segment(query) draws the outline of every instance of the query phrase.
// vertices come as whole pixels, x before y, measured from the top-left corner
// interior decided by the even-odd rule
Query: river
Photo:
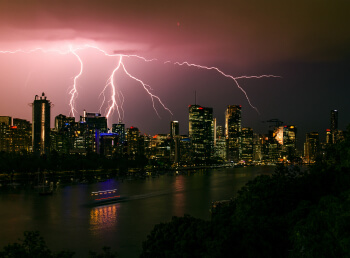
[[[22,238],[24,230],[38,230],[44,238],[49,248],[55,251],[66,249],[76,252],[76,257],[87,257],[89,250],[100,252],[103,246],[109,246],[122,257],[138,257],[142,249],[142,242],[146,239],[148,234],[157,223],[170,221],[173,216],[181,216],[188,214],[201,219],[210,219],[209,207],[212,201],[229,199],[237,194],[237,192],[245,183],[259,175],[272,173],[275,167],[248,167],[244,168],[236,168],[199,170],[194,173],[182,175],[164,175],[154,178],[118,181],[114,179],[92,184],[79,184],[59,187],[52,196],[40,196],[35,190],[18,188],[10,189],[0,189],[0,248],[9,243],[17,242],[18,238]],[[91,192],[117,188],[119,195],[131,197],[132,200],[98,207],[89,207],[85,205],[90,199]]]

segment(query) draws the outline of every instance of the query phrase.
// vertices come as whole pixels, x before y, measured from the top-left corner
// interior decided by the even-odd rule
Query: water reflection
[[[96,207],[91,209],[90,214],[90,230],[95,234],[103,233],[107,230],[111,230],[115,229],[118,220],[117,215],[120,205],[119,203],[111,205]]]
[[[173,206],[174,214],[177,214],[175,215],[180,216],[184,214],[185,210],[184,211],[185,203],[185,195],[184,191],[185,181],[183,176],[177,176],[174,183],[174,197]]]

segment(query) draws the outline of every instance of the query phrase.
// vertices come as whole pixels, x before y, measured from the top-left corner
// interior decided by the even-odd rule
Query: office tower
[[[66,130],[72,126],[75,122],[75,117],[68,117],[64,115],[60,114],[59,115],[55,117],[55,130],[58,131]]]
[[[192,155],[193,155],[191,139],[188,136],[184,135],[180,135],[179,138],[179,147],[178,162],[182,165],[191,165],[192,163],[193,158]]]
[[[230,162],[237,162],[240,160],[241,156],[241,105],[229,105],[226,110],[225,115],[225,134],[226,140],[227,156],[227,160]]]
[[[171,121],[170,126],[170,137],[172,138],[177,135],[179,135],[179,122],[177,121]]]
[[[265,149],[266,145],[267,137],[264,137],[266,136],[260,134],[254,133],[253,136],[253,161],[259,162],[263,160],[264,156]]]
[[[43,92],[40,98],[37,94],[32,105],[32,148],[34,153],[42,155],[48,153],[50,149],[50,114],[51,102],[47,98]]]
[[[189,137],[192,141],[193,155],[195,163],[202,164],[206,161],[210,159],[212,155],[214,138],[213,117],[213,109],[208,107],[202,107],[198,105],[189,105]]]
[[[105,133],[108,131],[107,124],[107,119],[106,117],[102,117],[100,113],[89,113],[84,110],[83,114],[84,115],[80,117],[80,121],[83,123],[86,123],[87,127],[92,130],[98,130],[99,133]]]
[[[117,124],[112,124],[112,131],[113,133],[117,133],[119,135],[118,142],[120,144],[124,144],[125,140],[125,124],[124,124],[120,122]]]
[[[0,151],[10,152],[31,151],[32,143],[31,139],[32,135],[31,130],[31,125],[29,121],[22,119],[14,118],[12,121],[12,118],[8,116],[0,116]]]
[[[281,156],[286,160],[291,160],[295,158],[296,157],[296,153],[297,129],[295,126],[291,125],[285,125],[283,128],[283,134],[282,151]]]
[[[106,133],[108,132],[107,123],[107,119],[106,117],[102,117],[100,113],[89,113],[84,110],[83,112],[83,116],[80,116],[80,121],[79,126],[81,129],[83,133],[79,136],[80,140],[79,141],[83,140],[84,142],[86,151],[92,151],[98,153],[100,152],[100,134],[102,133]]]
[[[119,135],[116,133],[101,133],[100,136],[100,148],[99,153],[105,157],[110,158],[111,158],[117,155],[118,153],[118,143]]]
[[[131,126],[131,127],[127,129],[127,135],[126,133],[127,139],[127,153],[129,157],[129,160],[136,160],[136,159],[144,154],[144,145],[143,147],[144,142],[141,137],[139,129]]]
[[[13,118],[13,126],[11,126],[12,136],[12,151],[18,152],[21,151],[31,151],[32,149],[32,126],[30,122],[26,120],[17,118]]]
[[[226,140],[224,136],[223,126],[215,126],[216,130],[214,132],[214,137],[215,135],[214,142],[214,157],[218,160],[222,162],[224,162],[226,159]]]
[[[8,152],[10,148],[10,145],[11,141],[9,133],[9,129],[12,123],[12,117],[8,116],[0,116],[0,151],[3,151]]]
[[[177,121],[171,121],[170,124],[170,161],[173,163],[178,163],[179,161],[179,154],[180,148],[179,139],[180,141],[179,134],[179,122]]]
[[[217,139],[224,138],[225,134],[224,136],[224,131],[223,126],[219,125],[217,125],[216,128],[216,137]]]
[[[51,149],[53,149],[60,153],[64,153],[68,154],[72,152],[74,148],[74,144],[77,135],[76,132],[79,131],[78,127],[79,123],[75,123],[75,117],[68,117],[64,115],[60,114],[59,115],[55,117],[55,127],[51,132]]]
[[[242,151],[241,152],[241,159],[245,161],[247,163],[252,162],[253,158],[253,129],[251,128],[242,128],[241,138],[242,142],[241,147]]]
[[[311,132],[306,134],[306,140],[304,146],[304,157],[306,162],[309,163],[315,162],[319,149],[319,133],[317,132]]]
[[[158,134],[152,137],[147,137],[148,144],[144,147],[146,147],[147,151],[146,157],[151,160],[151,164],[153,164],[159,166],[163,166],[168,164],[170,159],[170,153],[171,155],[170,148],[170,141],[171,143],[170,137],[166,134]]]
[[[331,129],[326,129],[326,144],[331,144],[332,142],[332,136]]]
[[[330,142],[331,144],[335,144],[337,142],[338,126],[338,110],[331,110],[330,128],[331,136]]]

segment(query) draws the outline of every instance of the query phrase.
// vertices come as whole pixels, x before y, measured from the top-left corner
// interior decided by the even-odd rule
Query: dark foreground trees
[[[10,244],[4,247],[2,251],[0,251],[0,258],[69,258],[76,257],[74,252],[69,250],[65,250],[57,252],[52,252],[47,246],[43,238],[38,231],[24,231],[24,239],[19,239],[19,242]],[[89,251],[89,258],[113,258],[117,257],[117,253],[113,253],[109,247],[103,247],[101,253]]]
[[[140,257],[286,257],[350,257],[350,142],[346,141],[333,147],[326,159],[321,160],[314,166],[307,171],[301,172],[295,167],[278,166],[275,173],[270,176],[263,175],[256,178],[243,187],[236,198],[229,205],[216,210],[210,221],[205,221],[188,216],[180,218],[174,217],[171,222],[156,225],[143,244],[143,251]]]

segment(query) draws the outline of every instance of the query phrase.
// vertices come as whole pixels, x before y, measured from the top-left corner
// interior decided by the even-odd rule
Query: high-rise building
[[[170,144],[171,140],[168,134],[158,134],[152,137],[147,137],[148,142],[147,146],[145,146],[147,151],[146,156],[154,165],[161,165],[163,166],[168,164],[170,159]]]
[[[131,127],[127,129],[127,153],[129,157],[130,160],[136,160],[137,158],[138,157],[144,154],[144,148],[143,144],[144,144],[138,128],[131,126]]]
[[[251,128],[242,128],[241,141],[242,139],[241,150],[242,148],[241,155],[241,159],[249,163],[253,161],[253,129]]]
[[[106,117],[102,117],[100,113],[89,113],[84,110],[83,114],[84,115],[80,117],[80,121],[84,123],[86,123],[87,127],[92,130],[97,130],[101,133],[105,133],[108,131],[107,124],[107,119]]]
[[[330,142],[331,144],[335,144],[337,142],[338,128],[338,110],[331,110],[330,124],[331,136]]]
[[[118,144],[119,134],[115,133],[101,133],[100,136],[100,148],[99,153],[105,157],[110,158],[111,158],[118,154],[118,149],[119,145]]]
[[[26,120],[17,118],[13,118],[13,126],[11,126],[11,130],[13,131],[13,137],[12,142],[13,148],[12,146],[13,151],[31,151],[32,149],[32,126],[30,122]]]
[[[241,105],[229,105],[226,110],[225,115],[225,134],[226,140],[227,156],[227,160],[231,162],[237,162],[240,160],[241,156]]]
[[[260,162],[264,159],[264,153],[266,146],[266,136],[260,134],[254,133],[253,138],[253,161]]]
[[[51,132],[51,149],[53,149],[60,153],[64,153],[69,154],[69,153],[74,152],[74,143],[76,139],[76,132],[80,130],[78,128],[79,124],[75,122],[75,117],[68,117],[64,115],[61,114],[55,117],[55,127]]]
[[[22,119],[14,118],[12,121],[12,118],[8,116],[0,116],[0,151],[11,152],[30,151],[32,150],[31,131],[31,125],[29,121]]]
[[[214,139],[214,157],[222,161],[225,161],[226,159],[226,140],[224,136],[223,126],[216,126],[216,129],[214,133],[215,138]]]
[[[12,117],[8,116],[0,116],[0,151],[3,151],[8,152],[10,149],[10,144],[11,140],[10,139],[10,135],[9,128],[11,127],[12,123]]]
[[[292,125],[285,125],[283,128],[283,135],[282,150],[282,154],[281,156],[285,159],[291,160],[292,159],[296,157],[296,150],[297,134],[297,130],[296,126]]]
[[[40,98],[37,94],[32,105],[32,146],[33,152],[37,154],[45,154],[49,152],[50,148],[50,114],[51,102],[47,98],[43,92]]]
[[[125,124],[124,124],[120,122],[117,124],[112,124],[112,131],[113,133],[117,133],[119,136],[119,141],[118,139],[119,144],[124,144],[125,140]]]
[[[177,135],[179,135],[179,122],[177,121],[171,121],[170,126],[170,137],[172,138]]]
[[[179,122],[177,121],[171,121],[170,124],[170,161],[173,163],[178,163],[179,161],[179,154],[180,148],[179,139],[180,141],[179,134]]]
[[[71,125],[75,123],[75,117],[68,117],[64,115],[61,114],[55,117],[55,130],[58,131],[64,130],[70,127],[71,127]]]
[[[332,136],[331,129],[326,129],[326,144],[331,144],[332,142]]]
[[[204,163],[209,160],[212,156],[214,140],[213,112],[213,109],[208,107],[202,107],[198,105],[189,105],[189,137],[192,141],[193,155],[195,163]]]
[[[319,151],[319,133],[317,132],[311,132],[306,134],[306,140],[304,146],[304,157],[306,162],[309,163],[315,162],[316,157]]]

